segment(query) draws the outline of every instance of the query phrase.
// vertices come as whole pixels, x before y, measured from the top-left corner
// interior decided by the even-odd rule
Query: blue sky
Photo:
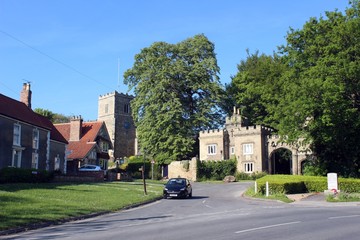
[[[277,47],[285,43],[285,37],[290,27],[298,29],[311,17],[325,16],[325,11],[333,11],[337,9],[342,12],[349,6],[347,0],[303,0],[299,1],[279,0],[259,0],[253,1],[235,0],[60,0],[0,0],[0,93],[18,100],[22,86],[25,81],[31,82],[33,108],[41,108],[66,115],[80,115],[86,120],[96,120],[99,96],[114,91],[126,93],[128,89],[122,82],[124,72],[133,66],[135,55],[155,42],[162,41],[169,43],[176,43],[198,34],[204,34],[215,46],[220,73],[220,79],[223,84],[229,83],[237,71],[237,64],[246,58],[246,48],[252,53],[258,50],[261,53],[271,54]],[[118,74],[120,72],[120,85]]]

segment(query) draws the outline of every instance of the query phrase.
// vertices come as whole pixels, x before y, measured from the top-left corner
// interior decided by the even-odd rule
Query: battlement
[[[207,129],[209,130],[204,130],[199,133],[200,136],[208,136],[223,135],[224,131],[225,132],[227,131],[224,129]]]
[[[128,93],[123,94],[125,93],[120,93],[116,91],[108,93],[107,93],[103,95],[101,95],[100,94],[99,99],[104,99],[110,97],[112,97],[116,95],[119,96],[133,99],[134,97],[133,95],[129,95]]]

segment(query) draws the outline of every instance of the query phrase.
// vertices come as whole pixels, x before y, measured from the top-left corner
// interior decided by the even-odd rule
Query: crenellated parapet
[[[226,132],[227,132],[226,129],[211,129],[207,130],[204,130],[199,133],[199,137],[201,138],[210,137],[210,138],[215,137],[223,137]]]
[[[131,99],[135,97],[133,95],[129,95],[128,93],[123,94],[125,93],[120,93],[116,91],[113,92],[107,93],[103,95],[101,95],[100,94],[99,99],[104,99],[110,97],[112,97],[116,95],[117,96],[129,98],[131,98]]]

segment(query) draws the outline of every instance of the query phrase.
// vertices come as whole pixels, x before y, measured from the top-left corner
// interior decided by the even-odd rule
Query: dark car
[[[192,197],[192,188],[191,184],[189,180],[185,178],[170,178],[166,184],[165,184],[163,192],[163,196],[165,199],[169,197],[180,198]]]

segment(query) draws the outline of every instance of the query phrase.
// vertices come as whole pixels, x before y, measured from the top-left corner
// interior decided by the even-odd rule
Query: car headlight
[[[166,191],[168,191],[168,189],[166,188],[163,189]]]
[[[183,187],[185,188],[181,188],[180,191],[183,191],[187,188]]]

